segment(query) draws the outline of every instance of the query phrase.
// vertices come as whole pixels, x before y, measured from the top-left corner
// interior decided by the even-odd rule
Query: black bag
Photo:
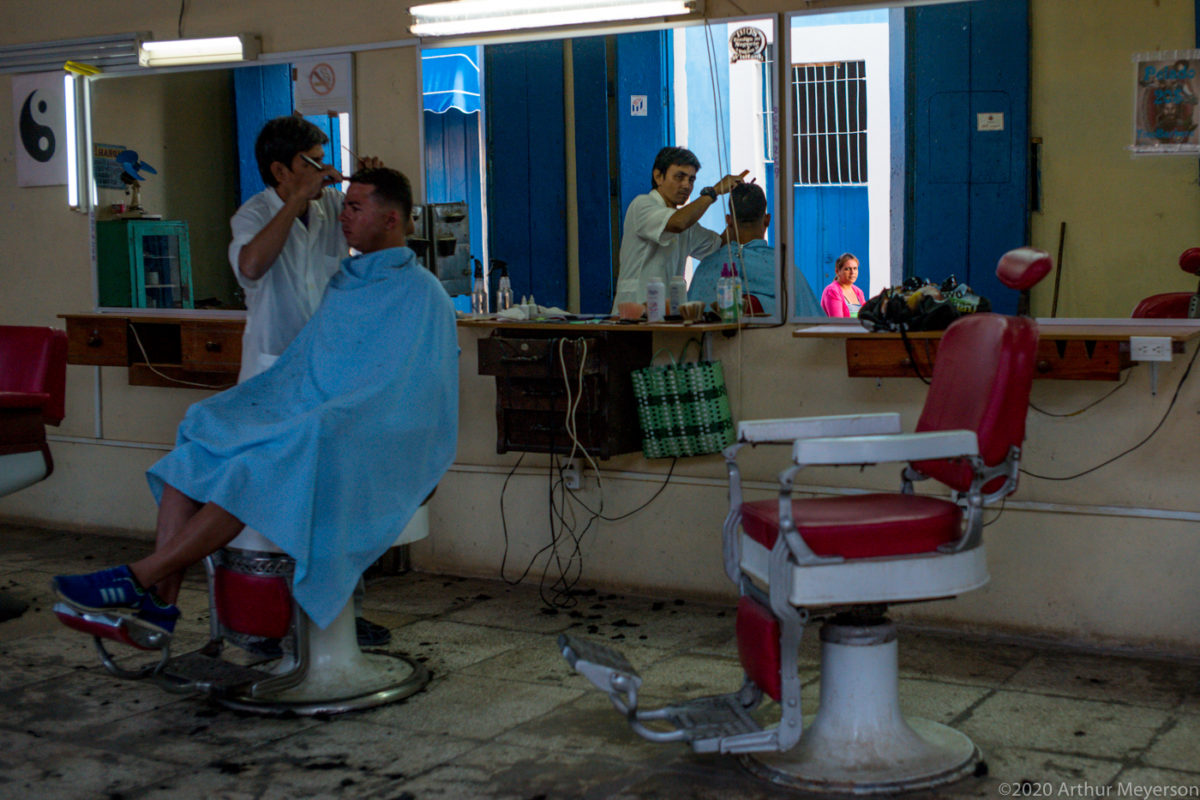
[[[908,278],[900,287],[887,288],[865,302],[857,316],[867,330],[899,332],[943,330],[963,314],[990,310],[990,301],[971,291],[969,286],[959,283],[952,274],[939,286],[925,279],[917,277]]]

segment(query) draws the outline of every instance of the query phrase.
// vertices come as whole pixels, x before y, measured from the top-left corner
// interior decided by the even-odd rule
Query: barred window
[[[867,175],[865,61],[843,62],[793,65],[793,88],[796,112],[796,183],[807,185],[830,185],[865,184]]]

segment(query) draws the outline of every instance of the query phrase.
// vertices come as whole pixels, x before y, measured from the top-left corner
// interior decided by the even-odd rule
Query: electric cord
[[[1090,403],[1075,411],[1064,413],[1059,413],[1047,411],[1039,407],[1031,401],[1029,404],[1032,409],[1046,416],[1056,418],[1064,418],[1076,416],[1094,407],[1111,396],[1126,385],[1134,372],[1131,368],[1126,374],[1124,379],[1118,385]]]
[[[1071,475],[1063,476],[1050,476],[1038,474],[1025,469],[1020,469],[1020,473],[1033,478],[1054,481],[1066,481],[1078,478],[1100,469],[1135,451],[1144,445],[1159,431],[1166,421],[1174,407],[1178,397],[1200,353],[1200,345],[1194,352],[1177,385],[1166,410],[1154,428],[1140,441],[1114,456],[1094,466]]]

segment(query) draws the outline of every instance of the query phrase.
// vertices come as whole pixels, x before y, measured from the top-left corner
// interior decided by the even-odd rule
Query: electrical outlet
[[[565,488],[572,490],[577,490],[581,488],[582,484],[582,474],[577,461],[572,460],[561,467],[560,474]]]
[[[1168,337],[1130,336],[1130,356],[1133,361],[1170,361],[1172,357],[1172,339]]]

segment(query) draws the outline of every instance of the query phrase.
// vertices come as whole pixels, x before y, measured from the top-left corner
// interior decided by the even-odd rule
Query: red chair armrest
[[[0,409],[43,409],[50,402],[51,398],[48,393],[0,391]]]

